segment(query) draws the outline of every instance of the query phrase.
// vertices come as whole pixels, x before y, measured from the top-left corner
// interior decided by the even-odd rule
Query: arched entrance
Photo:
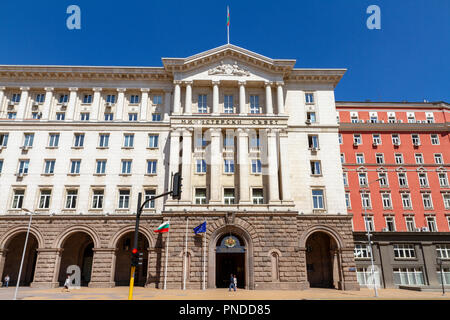
[[[91,237],[87,233],[81,232],[76,232],[67,237],[62,244],[62,254],[60,262],[58,281],[61,287],[63,285],[67,276],[67,268],[72,265],[75,265],[79,267],[81,272],[81,277],[80,282],[81,286],[88,286],[91,278],[93,258],[93,253],[94,243]]]
[[[229,287],[231,274],[236,275],[237,279],[237,288],[246,288],[245,260],[246,256],[245,255],[246,252],[245,243],[238,235],[230,233],[221,236],[218,240],[216,246],[216,288],[224,288]]]
[[[5,247],[7,253],[6,254],[2,277],[2,281],[7,274],[10,278],[9,286],[16,286],[21,261],[23,253],[26,235],[26,232],[22,232],[12,237]],[[20,286],[29,286],[33,280],[37,258],[38,241],[34,235],[30,233],[28,239],[26,251],[23,264],[20,282]]]
[[[333,279],[333,275],[336,274],[334,269],[337,268],[335,258],[334,252],[336,252],[337,245],[334,239],[324,232],[315,232],[309,236],[306,242],[306,254],[307,276],[310,287],[329,288],[335,288],[335,284],[337,279]]]
[[[116,258],[114,279],[116,286],[128,286],[130,281],[131,263],[131,252],[134,241],[134,232],[128,232],[119,239],[116,246]],[[136,266],[134,286],[145,286],[147,280],[148,260],[148,253],[149,243],[146,237],[141,233],[139,233],[138,240],[138,252],[142,253],[142,265]]]

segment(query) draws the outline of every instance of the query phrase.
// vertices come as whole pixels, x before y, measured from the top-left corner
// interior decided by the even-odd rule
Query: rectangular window
[[[313,205],[313,209],[325,209],[324,204],[324,195],[323,190],[312,190]]]
[[[145,196],[144,201],[146,201],[156,195],[156,190],[154,189],[146,189],[145,192]],[[155,208],[155,200],[150,200],[149,202],[145,204],[144,208],[148,209],[152,209]]]
[[[110,134],[99,134],[99,147],[104,148],[110,147],[109,146],[109,140]]]
[[[344,186],[348,186],[348,181],[347,172],[344,172],[343,175],[343,180]]]
[[[255,174],[260,174],[262,171],[261,160],[259,159],[252,159],[252,173]]]
[[[19,160],[19,174],[28,174],[29,164],[30,160]]]
[[[395,226],[395,222],[394,217],[385,217],[386,227],[387,230],[391,232],[394,232],[396,230]]]
[[[77,133],[79,134],[73,134],[75,135],[74,146],[75,147],[83,147],[84,145],[84,139],[85,135],[81,133]]]
[[[365,173],[358,173],[359,181],[359,185],[362,186],[366,186],[367,184],[367,174]]]
[[[394,268],[393,270],[393,274],[394,284],[399,285],[424,285],[424,278],[422,270],[419,268]]]
[[[224,113],[230,114],[234,112],[233,97],[232,95],[225,95],[224,98]]]
[[[401,195],[403,208],[406,209],[412,209],[410,197],[410,194],[408,193],[402,193]]]
[[[418,173],[420,187],[428,187],[427,173],[426,175],[426,173]]]
[[[120,161],[122,162],[122,168],[121,173],[124,174],[131,174],[131,170],[132,160],[124,160]]]
[[[406,259],[411,259],[416,258],[414,245],[410,244],[394,244],[394,256],[395,258]]]
[[[339,132],[338,137],[339,144],[342,144],[343,142],[342,133],[341,135]]]
[[[412,137],[412,141],[413,145],[418,146],[420,145],[420,139],[418,134],[412,134],[411,137]]]
[[[206,204],[206,188],[196,188],[195,191],[195,203],[198,204]]]
[[[59,121],[64,121],[65,119],[65,113],[63,112],[57,112],[56,115],[56,120]]]
[[[41,209],[48,209],[50,206],[51,190],[41,190],[40,196],[39,207]]]
[[[41,119],[42,113],[40,112],[32,112],[32,119],[37,120]]]
[[[263,204],[264,202],[263,189],[258,188],[254,188],[253,190],[252,188],[252,203],[255,204]]]
[[[160,95],[154,95],[153,98],[153,104],[156,105],[161,105],[162,103],[162,96]]]
[[[103,208],[104,190],[93,190],[93,197],[92,208],[95,209],[101,209]]]
[[[129,121],[137,121],[137,113],[129,113],[128,115]]]
[[[371,251],[369,245],[363,244],[355,244],[354,251],[354,257],[357,258],[362,258],[362,259],[366,258],[366,259],[371,257]]]
[[[21,94],[19,93],[16,93],[12,94],[11,102],[17,103],[21,102],[20,101]]]
[[[434,154],[435,163],[437,164],[441,164],[443,163],[442,158],[442,154]]]
[[[384,155],[382,153],[378,153],[375,155],[376,159],[376,163],[379,164],[384,164]]]
[[[399,186],[404,188],[409,186],[408,185],[407,180],[406,173],[398,173],[398,178]]]
[[[382,199],[383,207],[384,209],[388,209],[392,208],[391,196],[390,193],[382,193]]]
[[[134,134],[124,134],[124,145],[122,145],[126,148],[130,148],[134,147]]]
[[[198,113],[207,113],[207,95],[198,95]]]
[[[353,138],[354,145],[358,145],[362,144],[362,142],[361,135],[359,134],[355,134],[354,133]]]
[[[373,134],[372,139],[373,137],[373,144],[376,145],[381,145],[381,143],[382,143],[380,134]]]
[[[71,166],[70,173],[73,174],[80,174],[80,172],[81,160],[71,160]]]
[[[15,112],[8,112],[7,117],[8,119],[13,120],[11,119],[16,119],[17,113]]]
[[[371,203],[370,194],[366,193],[361,193],[362,207],[368,209],[372,208],[371,207]]]
[[[253,114],[257,114],[261,113],[260,107],[259,104],[259,96],[257,95],[250,95],[250,113]]]
[[[160,113],[152,113],[152,121],[155,122],[162,121],[162,118]]]
[[[345,199],[347,208],[349,209],[351,208],[351,204],[350,195],[349,193],[345,193]]]
[[[107,160],[97,160],[96,163],[96,174],[105,174],[106,170],[106,166]]]
[[[252,134],[250,140],[250,148],[253,149],[259,149],[260,147],[260,139],[259,134]]]
[[[450,245],[446,244],[439,244],[437,245],[436,246],[436,251],[437,257],[442,259],[449,260],[450,258]]]
[[[49,136],[49,142],[48,146],[51,147],[58,147],[59,143],[59,139],[60,135],[59,133],[50,133]]]
[[[379,172],[381,173],[378,173],[378,178],[380,179],[379,181],[380,187],[387,187],[388,185],[388,183],[387,174],[383,172]]]
[[[441,187],[448,187],[448,183],[447,174],[445,173],[440,173],[438,174],[439,182]]]
[[[374,228],[373,217],[364,217],[364,218],[365,223],[366,231],[374,231]]]
[[[393,145],[398,145],[396,146],[400,145],[400,138],[398,134],[392,134],[392,141]]]
[[[80,120],[83,121],[89,121],[90,115],[90,113],[81,113],[80,116]]]
[[[437,277],[440,285],[442,285],[442,275],[443,277],[444,285],[448,286],[449,284],[450,286],[450,268],[446,268],[442,267],[442,273],[440,269],[437,269]]]
[[[197,159],[196,162],[196,173],[206,173],[206,161],[203,159]]]
[[[157,172],[157,160],[147,160],[147,174],[156,174]]]
[[[128,209],[129,207],[130,194],[130,190],[126,189],[123,189],[119,190],[119,203],[118,208],[121,209]]]
[[[224,162],[224,172],[227,173],[234,173],[234,160],[232,159],[225,159]]]
[[[234,149],[234,136],[232,135],[227,135],[224,137],[223,144],[224,142],[224,147],[226,150],[230,150]]]
[[[36,97],[35,102],[39,104],[40,104],[44,103],[45,99],[45,94],[37,94]]]
[[[67,190],[66,199],[65,209],[75,209],[76,207],[77,202],[78,190]]]
[[[408,111],[407,115],[408,123],[416,123],[415,116],[414,112],[409,113]]]
[[[23,204],[25,190],[14,190],[14,195],[12,205],[12,209],[21,209]]]
[[[395,155],[395,160],[396,164],[403,164],[403,155],[399,153],[398,153],[396,154]]]
[[[24,142],[23,146],[26,147],[32,147],[33,145],[34,137],[34,133],[25,133],[24,136]]]
[[[5,147],[7,146],[9,134],[7,133],[0,133],[0,146]]]
[[[139,95],[131,95],[130,98],[130,104],[139,104]]]
[[[305,100],[307,104],[311,104],[314,103],[314,94],[312,93],[305,93]]]
[[[415,158],[416,164],[421,164],[425,163],[423,161],[423,155],[421,154],[415,154]]]
[[[44,171],[45,174],[54,174],[55,160],[45,160],[45,164]]]
[[[359,267],[361,268],[357,268],[356,272],[357,280],[360,286],[365,286],[372,285],[372,287],[375,279],[375,284],[377,287],[381,287],[379,271],[377,270],[373,270],[373,271],[369,268]]]
[[[431,140],[431,144],[434,145],[439,145],[439,138],[437,134],[433,134],[430,136]]]
[[[69,98],[67,94],[61,94],[59,97],[59,104],[66,103],[68,102],[68,98]]]
[[[2,173],[3,163],[3,159],[0,159],[0,175]]]
[[[149,136],[149,148],[158,148],[158,145],[159,135],[151,134]]]
[[[342,153],[340,154],[341,164],[343,164],[345,163],[345,154]]]
[[[91,104],[92,102],[92,95],[84,95],[83,100],[83,104]]]
[[[444,204],[445,209],[450,209],[450,194],[443,194],[443,198]],[[449,229],[450,227],[450,216],[448,217],[449,223]]]
[[[435,232],[439,231],[437,229],[436,220],[434,216],[428,216],[427,218],[426,216],[427,226],[430,232]]]
[[[318,135],[308,135],[308,144],[310,149],[313,148],[319,149],[319,141]]]
[[[359,164],[363,164],[365,163],[364,158],[364,154],[356,154],[356,162]]]
[[[433,209],[432,201],[431,198],[431,194],[427,193],[422,193],[422,197],[423,203],[425,209]]]
[[[415,225],[414,218],[412,217],[405,217],[405,219],[407,231],[411,232],[415,231]]]
[[[235,192],[234,188],[225,188],[224,191],[224,204],[230,205],[235,203]]]
[[[311,170],[311,174],[314,175],[321,175],[321,165],[320,161],[311,161],[310,164]]]
[[[316,121],[316,113],[314,112],[307,112],[306,118],[308,123],[316,123],[317,119]]]
[[[426,119],[427,123],[434,123],[434,114],[432,112],[428,113],[427,111],[426,115]]]
[[[107,121],[113,121],[114,115],[113,113],[109,113],[105,112],[104,115],[104,120]]]
[[[106,102],[108,103],[115,104],[116,100],[116,95],[107,95],[106,98]]]

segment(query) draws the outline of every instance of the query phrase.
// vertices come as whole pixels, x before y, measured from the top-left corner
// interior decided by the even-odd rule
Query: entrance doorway
[[[246,284],[245,263],[245,256],[246,252],[244,244],[241,238],[233,234],[228,234],[219,238],[216,248],[216,288],[225,288],[229,287],[231,274],[236,275],[237,279],[237,288],[245,288]]]
[[[336,249],[335,241],[330,236],[323,232],[315,232],[310,236],[306,242],[306,253],[307,275],[310,287],[327,288],[334,288],[333,275],[333,263],[332,250]]]
[[[15,286],[17,282],[19,270],[25,243],[26,232],[15,235],[6,246],[7,251],[2,277],[2,282],[6,275],[9,275],[10,279],[9,286]],[[20,282],[19,286],[29,286],[33,280],[37,258],[38,241],[30,232],[23,264]]]

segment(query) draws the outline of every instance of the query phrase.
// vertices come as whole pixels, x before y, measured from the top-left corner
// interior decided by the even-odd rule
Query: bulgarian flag
[[[230,25],[230,17],[229,8],[227,5],[227,27],[231,26]]]
[[[154,232],[159,233],[164,233],[169,231],[169,221],[165,221],[167,222],[163,222],[155,231],[154,229]]]

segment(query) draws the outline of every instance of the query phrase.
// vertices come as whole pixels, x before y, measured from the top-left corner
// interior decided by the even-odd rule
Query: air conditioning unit
[[[420,232],[421,229],[419,228],[415,228],[414,231],[416,232]]]
[[[387,228],[383,228],[382,230],[383,232],[387,232],[390,230]]]
[[[309,125],[310,123],[311,125],[311,121],[308,119],[304,122]]]
[[[422,227],[421,230],[423,232],[428,232],[429,231],[428,227]]]

